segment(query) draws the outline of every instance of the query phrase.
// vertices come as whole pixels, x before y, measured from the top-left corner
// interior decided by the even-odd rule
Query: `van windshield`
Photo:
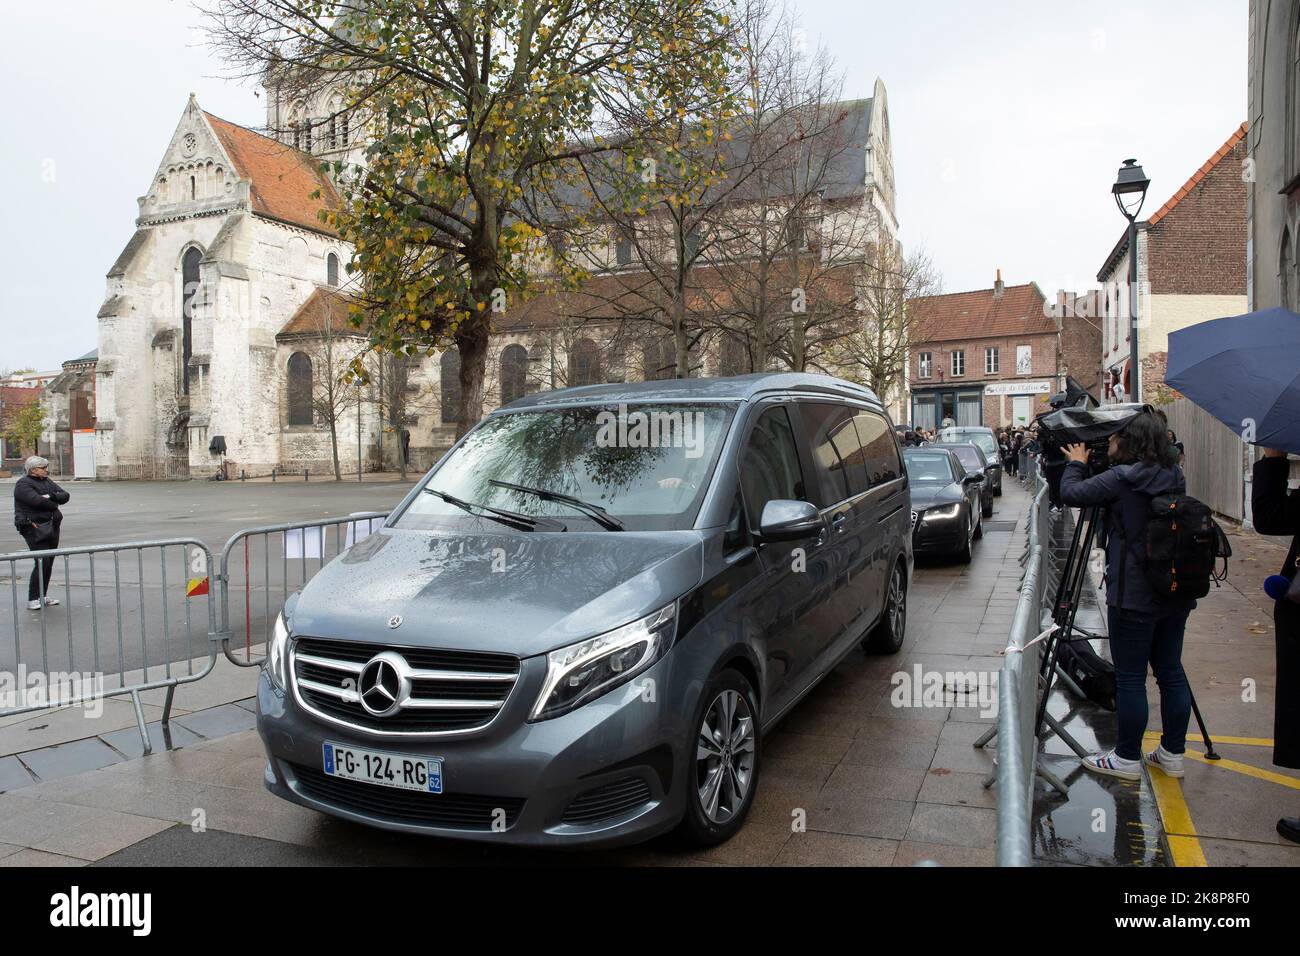
[[[429,493],[416,496],[392,526],[413,529],[487,527],[497,532],[503,527],[467,513],[465,504],[543,519],[534,530],[556,530],[557,522],[572,531],[588,531],[619,526],[628,530],[678,530],[692,527],[734,412],[734,405],[711,403],[664,403],[581,407],[516,412],[493,417],[479,425],[422,485]],[[550,495],[569,497],[580,502],[557,500]]]

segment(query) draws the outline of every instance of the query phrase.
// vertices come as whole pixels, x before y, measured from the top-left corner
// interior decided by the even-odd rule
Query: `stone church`
[[[336,370],[365,348],[365,338],[346,324],[350,247],[322,223],[319,213],[340,201],[335,186],[319,168],[322,161],[362,162],[365,124],[350,120],[327,95],[312,104],[289,104],[277,89],[267,89],[267,135],[205,113],[192,94],[140,204],[134,232],[107,274],[106,298],[98,314],[98,360],[95,370],[95,455],[97,476],[105,479],[208,477],[332,471],[331,422],[343,473],[394,467],[403,453],[413,469],[428,468],[455,438],[458,359],[454,349],[389,367],[389,383],[331,392]],[[623,343],[598,321],[570,321],[580,312],[561,294],[540,296],[496,322],[485,386],[488,409],[535,390],[574,384],[672,377],[672,343],[661,338]],[[857,241],[898,242],[885,88],[878,80],[871,98],[846,103],[851,141],[824,201],[827,218],[870,211],[873,233]],[[723,337],[702,347],[691,374],[735,374],[752,370]],[[596,251],[606,276],[636,273],[624,243],[611,229],[607,248]]]

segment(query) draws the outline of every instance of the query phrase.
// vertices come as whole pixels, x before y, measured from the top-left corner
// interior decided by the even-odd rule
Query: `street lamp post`
[[[1112,192],[1118,208],[1128,221],[1127,241],[1129,253],[1128,283],[1129,287],[1130,336],[1130,400],[1142,401],[1138,316],[1138,279],[1137,218],[1141,210],[1150,182],[1135,159],[1126,159],[1119,170]]]

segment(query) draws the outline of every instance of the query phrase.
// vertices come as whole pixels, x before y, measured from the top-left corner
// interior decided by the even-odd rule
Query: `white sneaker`
[[[1105,752],[1091,755],[1081,759],[1082,766],[1088,771],[1102,775],[1107,775],[1134,781],[1141,779],[1142,760],[1131,760],[1119,757],[1113,749]]]
[[[60,604],[60,602],[57,598],[47,597],[44,600],[46,606],[56,606]]]
[[[1144,756],[1144,760],[1148,766],[1158,768],[1167,776],[1177,778],[1184,778],[1184,755],[1171,753],[1165,749],[1163,745],[1159,745],[1156,750]]]
[[[29,600],[27,603],[27,609],[32,610],[40,610],[42,606],[42,602],[38,599],[33,600]]]

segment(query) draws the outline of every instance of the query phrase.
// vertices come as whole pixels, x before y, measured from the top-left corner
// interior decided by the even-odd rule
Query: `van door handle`
[[[842,533],[845,529],[847,518],[847,512],[838,512],[832,519],[831,524],[833,529],[838,533]]]

